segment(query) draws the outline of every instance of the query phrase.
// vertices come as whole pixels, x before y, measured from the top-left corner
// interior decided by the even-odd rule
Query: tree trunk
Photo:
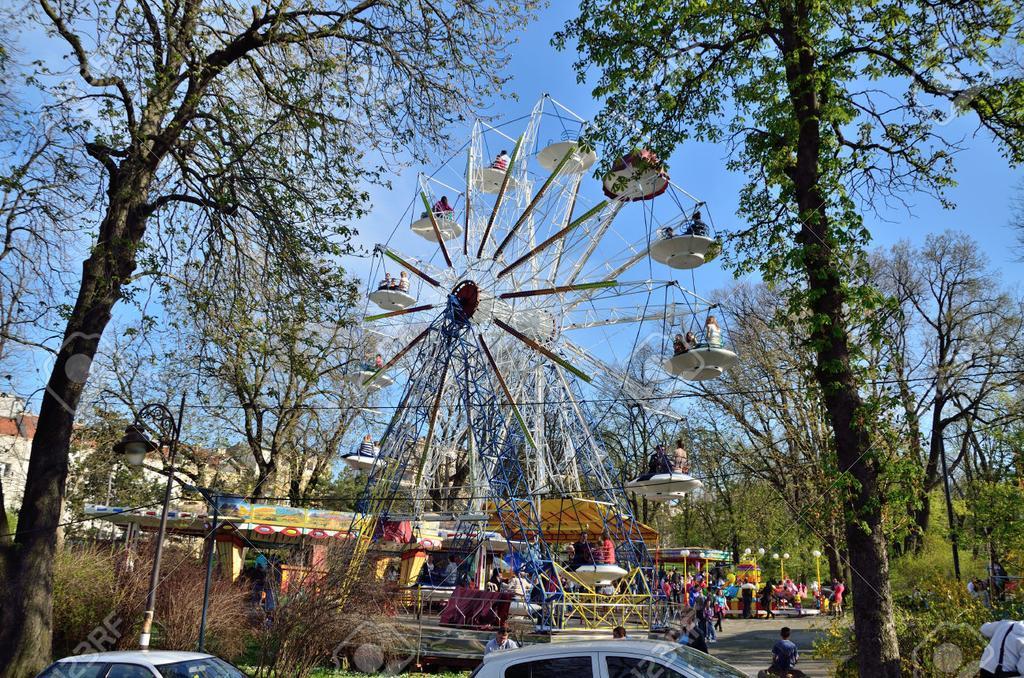
[[[113,306],[120,297],[122,281],[128,279],[135,266],[135,250],[143,235],[144,219],[138,207],[147,196],[153,172],[138,167],[129,177],[113,171],[108,192],[110,203],[99,230],[99,238],[84,266],[80,290],[42,400],[36,434],[33,441],[23,500],[13,545],[0,546],[3,588],[0,592],[0,677],[5,678],[31,678],[51,661],[53,565],[69,467],[69,449],[74,417],[98,342],[110,319]]]
[[[784,7],[782,15],[786,78],[798,131],[795,161],[789,170],[801,225],[797,238],[808,287],[808,305],[814,316],[810,337],[816,355],[815,376],[821,387],[835,441],[839,470],[855,482],[846,492],[846,546],[855,581],[847,581],[855,591],[853,606],[859,675],[883,678],[900,676],[900,664],[889,579],[887,544],[882,525],[883,492],[879,485],[879,465],[871,446],[870,421],[860,396],[852,364],[847,321],[844,307],[848,300],[843,285],[840,255],[834,252],[829,243],[835,243],[820,180],[821,152],[819,76],[815,59],[808,8],[798,1],[793,8]]]

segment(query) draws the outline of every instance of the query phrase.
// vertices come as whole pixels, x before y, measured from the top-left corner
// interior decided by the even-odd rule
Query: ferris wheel
[[[698,380],[716,377],[737,360],[713,321],[701,332],[698,320],[714,307],[672,279],[673,270],[693,270],[714,254],[715,240],[704,222],[705,204],[672,182],[663,164],[646,150],[620,157],[600,183],[590,180],[597,154],[586,142],[586,121],[547,95],[535,105],[518,137],[482,120],[475,123],[464,155],[419,178],[406,238],[376,246],[374,279],[366,297],[378,309],[365,317],[365,326],[388,348],[350,376],[353,383],[368,389],[386,388],[408,376],[378,451],[349,461],[368,472],[362,511],[376,515],[417,515],[434,510],[465,517],[496,511],[505,537],[543,534],[541,500],[550,496],[590,497],[613,509],[601,514],[628,564],[642,565],[647,557],[622,486],[615,487],[599,434],[600,409],[590,403],[624,385],[640,394],[649,388],[626,369],[641,335],[661,337],[664,369],[672,376]],[[657,500],[674,500],[701,484],[653,458],[650,472],[630,483],[628,489]]]

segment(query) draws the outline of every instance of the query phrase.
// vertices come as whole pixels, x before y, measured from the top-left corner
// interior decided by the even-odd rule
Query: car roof
[[[210,658],[212,655],[201,653],[178,651],[169,651],[155,650],[153,651],[119,651],[81,654],[60,659],[58,663],[92,662],[132,663],[145,665],[158,666],[185,661]]]
[[[542,658],[552,655],[561,655],[571,652],[600,652],[619,651],[636,652],[644,654],[662,654],[673,650],[677,644],[659,640],[621,639],[608,638],[600,640],[575,641],[532,644],[519,649],[496,652],[485,655],[484,662],[508,659],[511,656],[520,659]]]

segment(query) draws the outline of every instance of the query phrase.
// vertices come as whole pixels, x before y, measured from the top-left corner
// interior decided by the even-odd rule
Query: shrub
[[[93,546],[68,546],[60,550],[55,561],[54,600],[54,652],[57,657],[82,651],[82,642],[91,643],[90,651],[135,648],[145,606],[151,568],[150,543],[143,543],[138,550],[146,555],[139,556],[122,549],[112,549]],[[197,647],[205,569],[200,560],[182,549],[165,548],[151,646],[162,649],[193,650]],[[246,620],[246,592],[238,586],[215,579],[211,589],[206,650],[231,659],[242,653],[252,632]],[[110,643],[111,635],[116,636],[116,643]]]

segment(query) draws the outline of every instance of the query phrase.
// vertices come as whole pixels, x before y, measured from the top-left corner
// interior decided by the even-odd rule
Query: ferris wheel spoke
[[[435,304],[427,304],[373,315],[365,316],[364,321],[370,322],[405,315],[435,308]]]
[[[363,386],[367,386],[385,372],[395,365],[402,357],[427,336],[432,327],[428,326],[408,344],[394,355],[391,359],[380,368],[375,371],[370,377],[363,381]]]
[[[587,291],[602,288],[609,288],[618,285],[616,280],[585,283],[581,283],[573,285],[554,286],[554,287],[502,293],[498,297],[502,299],[521,298],[548,295],[559,294],[577,291]]]
[[[605,276],[604,280],[614,280],[627,271],[647,256],[646,250],[640,252],[636,252],[623,263],[610,272]],[[572,301],[564,312],[569,312],[575,309],[579,305],[592,299],[593,294],[584,294]]]
[[[491,352],[483,336],[479,333],[477,337],[489,364],[521,429],[530,447],[536,448],[537,446],[530,432],[526,422],[522,414],[516,404],[508,385]]]
[[[463,255],[468,257],[472,208],[472,194],[473,174],[474,170],[473,163],[473,147],[472,138],[467,152],[466,187],[465,192],[465,207],[463,241]],[[473,134],[477,133],[478,123],[475,123]]]
[[[495,202],[479,245],[477,253],[477,259],[481,258],[508,187],[513,170],[515,167],[524,138],[525,133],[517,139],[507,166],[505,172],[502,182],[496,197]]]
[[[439,388],[428,418],[428,428],[421,457],[421,461],[416,475],[415,482],[418,486],[421,481],[424,467],[429,456],[430,449],[434,438],[435,429],[437,418],[445,388],[449,367],[449,363],[445,363],[442,371]]]
[[[521,225],[527,220],[555,180],[560,176],[564,168],[569,161],[573,159],[577,147],[574,145],[572,149],[564,155],[558,164],[513,225],[495,251],[493,256],[496,260],[508,245]]]
[[[499,327],[535,351],[543,355],[553,362],[565,368],[588,383],[592,381],[590,376],[561,357],[554,353],[537,342],[531,339],[503,321],[497,318],[493,320],[495,325]]]
[[[563,228],[507,266],[498,273],[496,277],[501,278],[539,254],[545,250],[550,246],[564,237],[573,230],[590,219],[601,211],[608,204],[608,200],[603,200],[578,218],[572,221]]]
[[[570,272],[567,282],[569,284],[573,283],[578,277],[603,238],[608,229],[625,203],[621,200],[616,200],[610,203],[611,208],[606,213],[602,214],[597,228],[594,233],[590,235],[587,249],[580,256]],[[608,205],[609,201],[604,201],[600,204]]]
[[[381,245],[379,247],[384,255],[391,259],[410,272],[416,275],[429,284],[435,287],[440,287],[441,285],[439,281],[416,266],[410,263],[391,250],[391,249]]]
[[[447,249],[435,216],[433,209],[425,192],[421,191],[420,195],[440,249],[444,259],[448,267],[452,269],[452,261]]]

